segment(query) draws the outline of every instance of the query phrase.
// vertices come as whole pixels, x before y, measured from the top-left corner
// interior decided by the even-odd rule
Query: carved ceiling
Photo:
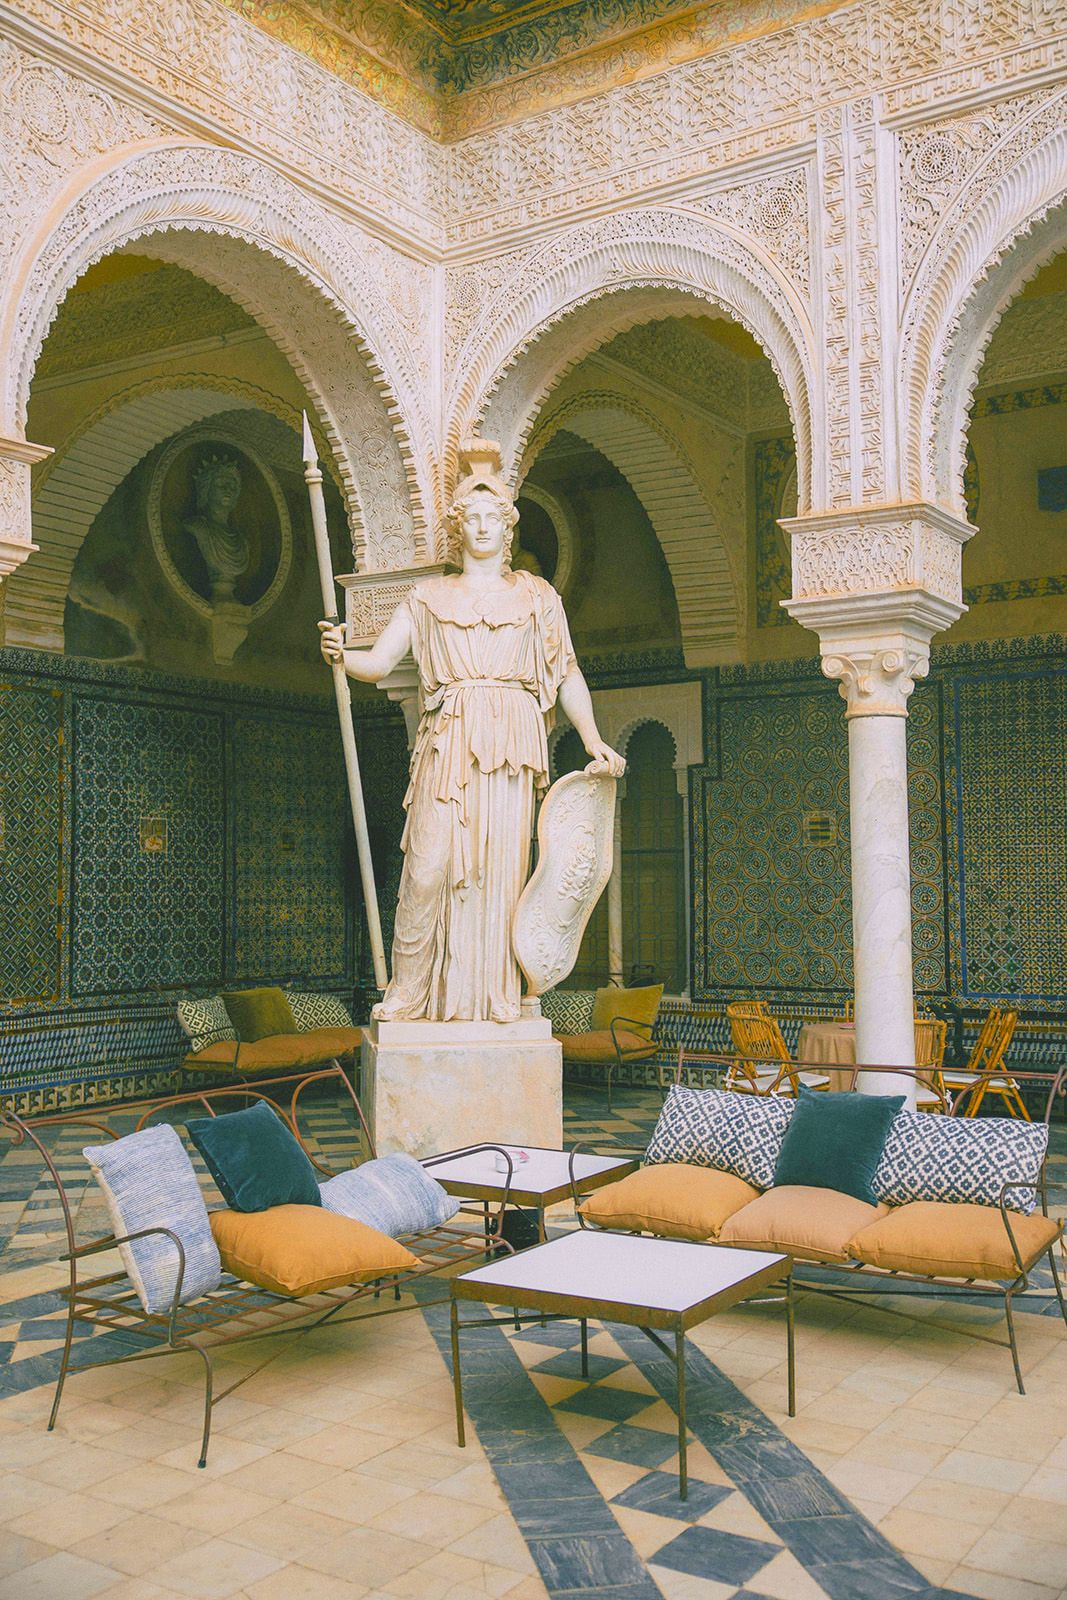
[[[447,139],[638,78],[744,38],[776,30],[806,15],[826,13],[851,0],[222,0],[228,6],[347,81],[352,82],[437,137]]]

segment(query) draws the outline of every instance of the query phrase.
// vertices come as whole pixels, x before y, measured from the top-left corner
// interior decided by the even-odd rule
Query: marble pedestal
[[[401,1151],[420,1157],[483,1141],[561,1148],[562,1140],[562,1052],[547,1018],[536,1017],[509,1023],[372,1022],[365,1031],[361,1057],[363,1102],[379,1154]]]

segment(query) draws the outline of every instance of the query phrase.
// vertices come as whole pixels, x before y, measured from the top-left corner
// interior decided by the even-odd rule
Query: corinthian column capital
[[[839,680],[839,691],[847,703],[846,717],[869,715],[907,715],[907,702],[917,678],[926,676],[929,666],[929,648],[909,644],[902,647],[875,645],[865,648],[854,647],[848,654],[842,650],[822,655],[822,669],[827,678]]]

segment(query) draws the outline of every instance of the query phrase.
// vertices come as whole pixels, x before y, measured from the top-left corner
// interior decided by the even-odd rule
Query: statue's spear
[[[350,686],[343,662],[333,664],[332,670],[364,901],[376,984],[380,991],[385,989],[388,979],[367,822],[352,715]],[[323,604],[323,618],[334,624],[338,622],[335,581],[332,566],[322,485],[323,480],[306,411],[303,415],[303,443],[304,477],[308,488]]]

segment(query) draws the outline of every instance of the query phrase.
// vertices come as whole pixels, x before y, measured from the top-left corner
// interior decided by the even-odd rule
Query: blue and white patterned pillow
[[[552,989],[541,996],[542,1014],[551,1020],[553,1034],[571,1036],[591,1031],[595,995],[594,991]]]
[[[1047,1150],[1049,1131],[1046,1123],[1029,1123],[1009,1118],[963,1118],[901,1110],[893,1120],[871,1188],[878,1199],[893,1206],[915,1201],[941,1201],[999,1206],[1001,1186],[1008,1181],[1036,1182]],[[1037,1197],[1033,1191],[1014,1190],[1006,1198],[1007,1206],[1028,1216],[1036,1209]]]
[[[236,1034],[220,995],[177,1002],[177,1016],[180,1025],[189,1038],[191,1051],[196,1053],[221,1040],[235,1040]]]
[[[452,1196],[411,1156],[398,1153],[369,1160],[320,1184],[321,1203],[325,1209],[364,1223],[391,1237],[421,1232],[441,1225],[459,1212],[461,1200]]]
[[[352,1017],[344,1004],[337,996],[329,994],[288,991],[287,996],[299,1033],[321,1028],[351,1028],[353,1024]]]
[[[120,1237],[154,1227],[168,1228],[181,1242],[185,1257],[181,1299],[183,1304],[219,1286],[222,1268],[201,1189],[187,1149],[173,1127],[163,1124],[141,1130],[103,1145],[82,1150],[105,1196],[114,1234]],[[151,1312],[167,1311],[171,1305],[177,1280],[179,1257],[174,1243],[162,1234],[119,1245],[120,1256],[144,1310]]]
[[[734,1174],[761,1190],[772,1187],[781,1143],[794,1111],[794,1101],[769,1096],[761,1097],[714,1089],[698,1090],[675,1086],[671,1087],[646,1152],[646,1164],[678,1162],[710,1167]]]

